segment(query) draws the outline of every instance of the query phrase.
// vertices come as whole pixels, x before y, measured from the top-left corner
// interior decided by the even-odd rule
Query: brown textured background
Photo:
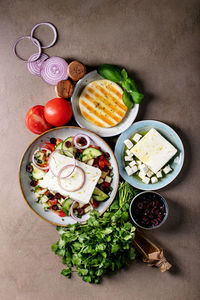
[[[154,300],[195,300],[200,298],[199,281],[199,216],[200,212],[199,205],[199,128],[200,38],[200,1],[192,0],[145,0],[120,1],[92,0],[79,1],[75,0],[37,0],[33,1],[17,0],[0,1],[0,113],[1,127],[0,168],[1,172],[0,215],[0,299],[5,300],[79,299]],[[26,129],[24,122],[26,112],[32,105],[43,104],[55,96],[54,88],[46,84],[41,80],[29,74],[24,63],[16,58],[12,52],[12,45],[19,36],[29,34],[32,27],[37,23],[44,21],[52,22],[58,29],[59,39],[54,47],[46,51],[47,54],[60,56],[69,59],[78,59],[87,65],[94,66],[103,63],[111,63],[123,66],[134,76],[145,96],[137,119],[152,119],[161,120],[172,126],[182,138],[186,152],[185,164],[182,172],[176,181],[160,192],[168,199],[169,209],[169,218],[164,226],[150,234],[166,249],[166,256],[173,265],[172,271],[162,274],[156,269],[150,268],[138,261],[133,262],[127,270],[123,270],[111,277],[105,277],[101,285],[89,285],[75,275],[71,281],[60,275],[62,264],[60,259],[51,252],[50,247],[58,238],[55,227],[45,222],[34,214],[25,203],[21,195],[18,184],[18,169],[21,156],[28,145],[35,136]],[[35,49],[30,47],[30,43],[25,42],[20,45],[20,53],[31,54]],[[50,41],[52,36],[46,28],[38,30],[40,36],[46,35],[45,41]]]

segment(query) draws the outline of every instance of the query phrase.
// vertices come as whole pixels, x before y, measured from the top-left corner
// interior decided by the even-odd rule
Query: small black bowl
[[[168,208],[166,200],[159,194],[153,191],[144,191],[135,196],[132,200],[130,204],[129,210],[129,214],[132,221],[137,227],[148,230],[158,228],[166,221],[168,214]]]

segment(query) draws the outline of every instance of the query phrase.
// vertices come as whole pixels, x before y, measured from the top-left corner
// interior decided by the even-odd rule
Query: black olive
[[[52,208],[53,210],[57,210],[58,209],[57,205],[53,205]]]
[[[51,200],[55,197],[54,196],[53,194],[49,192],[46,196],[47,196],[49,200]]]
[[[51,139],[50,137],[50,143],[52,144],[56,144],[56,138],[52,137]]]
[[[33,187],[37,186],[37,181],[36,180],[32,180],[30,183],[31,186]]]

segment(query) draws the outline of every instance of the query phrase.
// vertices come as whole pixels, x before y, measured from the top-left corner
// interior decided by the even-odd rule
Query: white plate
[[[29,145],[24,154],[21,161],[19,172],[19,181],[22,194],[25,200],[29,206],[34,212],[45,220],[55,225],[64,226],[76,223],[72,218],[68,216],[63,218],[60,217],[51,211],[45,212],[42,205],[36,202],[36,198],[34,194],[31,190],[29,174],[26,170],[26,166],[31,160],[32,155],[36,148],[40,147],[52,137],[58,138],[65,139],[69,136],[74,135],[78,133],[82,133],[86,134],[95,141],[96,145],[101,146],[102,150],[110,154],[110,162],[113,169],[114,176],[111,185],[113,189],[108,200],[101,202],[97,209],[102,215],[106,211],[113,201],[117,191],[119,180],[119,172],[117,162],[114,155],[112,150],[104,140],[95,134],[87,130],[78,127],[70,126],[65,127],[60,127],[52,129],[39,136]],[[89,212],[81,219],[86,220],[89,218]]]
[[[93,71],[84,76],[81,80],[80,79],[76,85],[75,89],[71,98],[73,112],[76,122],[82,127],[92,131],[101,136],[104,137],[114,136],[119,134],[126,130],[134,121],[138,113],[139,108],[139,104],[135,104],[132,109],[128,110],[125,116],[121,122],[117,125],[113,127],[105,128],[99,127],[88,121],[82,116],[79,106],[79,98],[82,91],[86,85],[93,81],[98,80],[103,78],[96,72],[98,71]]]

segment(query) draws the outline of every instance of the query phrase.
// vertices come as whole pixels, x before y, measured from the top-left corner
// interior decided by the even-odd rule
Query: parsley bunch
[[[137,192],[126,182],[119,185],[117,196],[107,212],[102,217],[97,210],[93,210],[90,214],[90,216],[85,225],[78,223],[64,227],[57,227],[60,237],[57,243],[52,245],[52,251],[61,256],[62,256],[62,261],[67,267],[60,273],[69,278],[71,277],[72,272],[77,272],[79,276],[81,276],[84,281],[91,283],[99,283],[104,274],[110,274],[114,273],[119,269],[127,265],[129,261],[135,259],[135,251],[132,244],[135,228],[129,221],[128,210],[130,201]]]

